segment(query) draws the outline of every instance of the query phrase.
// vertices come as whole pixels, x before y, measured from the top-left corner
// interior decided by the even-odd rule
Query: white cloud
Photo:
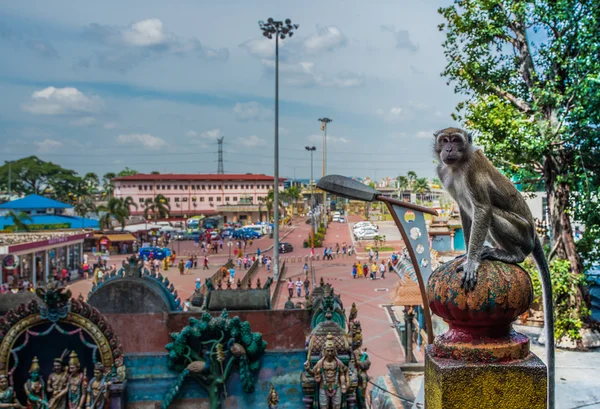
[[[347,40],[338,27],[332,26],[321,27],[317,26],[317,33],[310,36],[305,40],[303,44],[305,52],[309,54],[316,54],[325,51],[332,51],[337,48],[345,46],[347,42]]]
[[[419,45],[410,40],[410,34],[407,30],[397,29],[392,25],[383,25],[380,27],[382,32],[390,32],[393,36],[396,44],[396,48],[400,49],[404,49],[408,50],[412,52],[417,52],[419,49]]]
[[[297,63],[280,63],[279,70],[286,73],[283,79],[287,85],[299,87],[317,87],[340,88],[345,88],[358,87],[362,86],[366,83],[366,79],[364,75],[346,71],[344,71],[333,74],[324,73],[315,69],[314,62],[305,61]],[[263,65],[269,70],[274,69],[274,62],[269,60],[262,60]]]
[[[76,119],[70,122],[71,125],[76,126],[89,126],[94,124],[97,122],[95,118],[90,116],[86,116],[78,119]]]
[[[119,126],[118,125],[118,124],[114,122],[108,122],[110,123],[105,123],[104,126],[105,129],[113,129]]]
[[[190,130],[185,133],[186,138],[187,137],[194,137],[198,136],[198,133],[196,131]]]
[[[151,149],[159,149],[164,147],[168,144],[162,139],[149,134],[139,134],[122,134],[117,136],[117,142],[120,144],[133,144],[140,145],[146,148]]]
[[[44,89],[34,92],[31,97],[31,102],[22,105],[21,108],[25,111],[35,114],[44,115],[56,115],[85,113],[92,113],[100,111],[103,106],[103,102],[98,96],[87,96],[77,89],[72,87],[58,88],[51,86]]]
[[[426,110],[428,110],[428,106],[425,104],[412,101],[408,101],[408,103],[403,107],[392,107],[388,110],[378,109],[374,112],[381,117],[387,122],[398,122],[415,119],[416,118],[423,115]]]
[[[58,148],[62,147],[63,145],[61,142],[47,138],[41,141],[35,141],[34,144],[37,148],[38,153],[46,153],[51,152]]]
[[[416,132],[416,137],[421,138],[431,138],[433,141],[433,135],[435,131],[433,130],[430,130],[426,131],[420,131]]]
[[[215,140],[221,136],[221,132],[219,128],[215,128],[215,129],[208,130],[201,133],[200,136],[202,138],[206,139]]]
[[[274,59],[275,55],[275,47],[274,40],[270,40],[265,37],[258,38],[246,41],[239,46],[245,49],[251,55],[258,58],[265,59]],[[285,45],[285,40],[279,40],[280,54]]]
[[[237,103],[233,109],[235,116],[238,121],[259,120],[270,120],[273,115],[273,111],[265,107],[261,104],[255,101],[251,101],[246,103]]]
[[[255,134],[245,138],[238,138],[234,141],[238,144],[240,144],[246,147],[254,147],[261,146],[266,144],[266,140],[258,138]]]
[[[351,141],[350,140],[344,137],[339,137],[328,135],[327,136],[327,143],[330,144],[347,144]],[[306,138],[309,142],[318,143],[322,143],[323,139],[323,135],[321,134],[312,134]]]
[[[156,18],[152,18],[134,23],[129,27],[122,31],[122,40],[126,45],[143,47],[157,45],[165,43],[167,41],[167,37],[164,31],[162,21]]]

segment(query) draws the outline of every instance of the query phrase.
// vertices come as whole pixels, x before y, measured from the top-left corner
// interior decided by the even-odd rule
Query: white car
[[[366,229],[359,232],[355,235],[358,240],[373,240],[378,234],[379,233],[375,230],[370,229]]]
[[[355,232],[360,231],[358,230],[371,229],[375,230],[377,229],[375,225],[368,223],[370,224],[364,224],[357,226],[355,225],[353,229],[354,231]]]
[[[346,220],[344,216],[340,216],[338,221],[341,223],[346,223]]]
[[[339,215],[335,215],[334,213],[332,220],[334,222],[339,222],[340,215],[339,217]]]

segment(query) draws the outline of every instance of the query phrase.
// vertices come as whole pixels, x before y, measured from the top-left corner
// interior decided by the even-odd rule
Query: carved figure
[[[25,408],[18,400],[15,393],[13,388],[9,386],[8,378],[6,374],[0,374],[0,408]]]
[[[278,407],[279,397],[273,385],[271,385],[270,392],[267,399],[268,407],[270,409],[277,409]]]
[[[317,396],[319,409],[341,409],[342,403],[342,396],[346,394],[348,369],[337,357],[337,351],[331,334],[328,334],[323,352],[323,356],[314,366],[311,371],[309,362],[305,363],[305,369],[314,376],[314,380],[318,386]]]
[[[219,280],[217,283],[217,290],[222,290],[222,280]]]
[[[367,389],[369,378],[367,371],[370,369],[371,363],[367,352],[367,348],[362,348],[362,335],[360,327],[360,323],[358,323],[358,330],[353,337],[352,347],[353,349],[351,359],[351,364],[354,368],[357,379],[357,386],[356,386],[358,406],[361,408],[367,408],[366,403]]]
[[[98,362],[94,368],[94,378],[90,380],[87,391],[86,408],[95,409],[106,409],[110,406],[109,389],[110,382],[107,381],[104,366]]]
[[[40,368],[38,358],[34,357],[29,371],[30,377],[26,382],[24,388],[27,398],[27,409],[49,409],[49,403],[46,395],[44,382],[40,375]]]
[[[69,357],[68,367],[69,375],[67,385],[67,401],[68,409],[82,409],[85,403],[88,384],[86,378],[81,370],[78,356],[73,350]]]
[[[257,278],[256,287],[257,289],[261,289],[261,283],[260,278]]]
[[[50,398],[49,405],[50,403],[50,409],[66,409],[66,394],[64,393],[59,397],[58,395],[67,388],[68,373],[63,364],[63,356],[54,359],[53,366],[53,373],[50,374],[47,381],[47,391]]]

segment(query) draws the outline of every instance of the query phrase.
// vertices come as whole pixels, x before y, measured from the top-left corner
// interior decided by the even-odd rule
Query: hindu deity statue
[[[107,379],[104,366],[99,362],[95,364],[94,371],[94,378],[90,380],[87,392],[87,397],[86,408],[93,409],[106,409],[110,406],[109,391],[109,387],[110,383]]]
[[[360,327],[360,323],[357,322],[359,326],[355,326],[355,331],[356,331],[352,340],[352,348],[351,365],[356,373],[357,379],[357,402],[359,408],[366,408],[366,398],[368,382],[369,380],[368,371],[371,365],[367,352],[367,348],[362,348],[362,333]]]
[[[348,369],[337,356],[337,352],[333,338],[330,332],[326,340],[321,359],[313,366],[312,371],[305,363],[305,369],[314,376],[314,380],[318,387],[317,397],[319,409],[341,409],[342,403],[342,396],[346,394],[347,390]]]
[[[87,385],[88,387],[87,381],[80,367],[80,362],[77,354],[73,350],[69,356],[68,369],[69,374],[67,384],[68,393],[67,394],[67,401],[68,409],[83,409],[86,399]]]
[[[268,407],[270,409],[278,409],[279,397],[276,391],[275,390],[273,385],[271,385],[270,393],[269,394],[267,399]]]
[[[0,408],[20,409],[24,408],[18,400],[15,393],[13,388],[9,386],[8,376],[5,374],[0,374]]]
[[[47,399],[44,382],[40,375],[40,368],[38,358],[34,357],[29,371],[30,377],[25,383],[24,388],[27,398],[27,409],[49,409],[49,403]]]
[[[66,409],[66,400],[68,373],[64,366],[62,357],[58,358],[55,358],[53,364],[53,371],[49,376],[47,382],[47,391],[50,398],[49,404],[51,409]]]

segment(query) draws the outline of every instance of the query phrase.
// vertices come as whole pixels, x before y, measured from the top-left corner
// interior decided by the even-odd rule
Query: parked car
[[[166,248],[154,247],[142,247],[139,251],[139,257],[142,258],[150,258],[150,254],[152,254],[154,259],[162,260],[163,259],[171,254],[171,253],[170,249]]]
[[[227,228],[221,231],[221,235],[223,238],[227,238],[232,237],[235,230],[232,228]]]
[[[373,230],[377,230],[377,228],[375,225],[369,224],[367,225],[362,225],[358,227],[355,226],[353,230],[354,232],[355,233],[362,230],[369,229]]]
[[[346,223],[346,218],[344,216],[340,216],[339,218],[339,222],[342,223]]]
[[[360,240],[371,240],[380,233],[373,229],[365,229],[359,231],[355,233],[355,237]]]
[[[281,242],[280,245],[279,252],[281,253],[285,253],[292,252],[293,250],[293,246],[289,243],[285,242]]]
[[[335,222],[339,222],[340,215],[339,217],[339,215],[335,215],[335,213],[332,218],[332,221]]]

